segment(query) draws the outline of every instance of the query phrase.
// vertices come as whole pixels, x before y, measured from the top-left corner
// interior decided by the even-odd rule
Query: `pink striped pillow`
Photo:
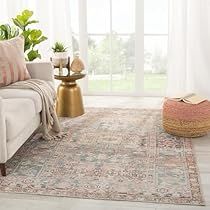
[[[18,37],[8,40],[4,41],[0,41],[0,87],[3,87],[15,82],[24,80],[29,79],[30,79],[30,76],[26,67],[24,53],[24,37],[22,36],[18,36]]]

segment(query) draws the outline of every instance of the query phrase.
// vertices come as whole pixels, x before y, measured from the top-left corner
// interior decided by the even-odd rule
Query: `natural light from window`
[[[87,50],[88,58],[88,83],[87,87],[89,92],[94,93],[126,93],[130,95],[134,93],[147,92],[156,93],[161,93],[164,91],[166,84],[167,62],[168,34],[168,0],[145,0],[143,5],[144,5],[142,18],[144,19],[144,25],[140,24],[143,23],[137,19],[136,12],[139,8],[136,8],[136,0],[120,0],[120,5],[118,0],[102,0],[98,1],[94,0],[87,0],[87,9],[86,26],[88,37],[88,46]],[[75,52],[79,49],[79,41],[78,24],[74,23],[73,26],[73,32],[74,36],[73,41],[73,46]],[[141,48],[136,50],[136,33],[137,27],[142,27],[142,31],[144,31],[141,35],[143,38],[144,42]],[[143,64],[141,69],[137,69],[136,60],[136,53],[143,51],[144,53],[144,58],[140,58]],[[138,82],[143,84],[138,89]],[[139,78],[136,78],[140,75],[143,75]],[[76,2],[75,0],[71,2]]]

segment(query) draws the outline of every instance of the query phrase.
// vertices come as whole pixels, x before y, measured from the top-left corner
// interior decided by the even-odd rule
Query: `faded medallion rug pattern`
[[[98,109],[90,109],[86,110],[86,114],[80,117],[72,119],[63,118],[61,121],[63,129],[68,132],[68,136],[61,140],[51,141],[47,141],[40,139],[37,135],[25,144],[7,164],[8,170],[8,177],[0,177],[0,192],[10,192],[73,197],[82,198],[135,201],[162,203],[198,205],[204,205],[202,198],[199,182],[199,176],[193,154],[191,140],[172,136],[165,133],[162,128],[161,123],[161,110],[106,109],[100,108]]]

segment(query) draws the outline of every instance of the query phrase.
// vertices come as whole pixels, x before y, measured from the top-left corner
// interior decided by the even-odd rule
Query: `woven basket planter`
[[[183,102],[179,102],[168,99],[164,102],[163,109],[163,126],[166,132],[170,134],[185,137],[198,137],[206,135],[210,129],[210,103],[209,101],[205,101],[201,103],[196,105],[188,104]]]

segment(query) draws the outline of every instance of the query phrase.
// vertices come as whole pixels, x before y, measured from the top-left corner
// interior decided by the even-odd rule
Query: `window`
[[[124,94],[129,95],[156,94],[160,94],[164,91],[166,82],[167,64],[168,27],[168,0],[102,0],[98,1],[94,0],[80,0],[80,10],[82,7],[84,11],[80,11],[80,17],[83,21],[80,20],[80,29],[84,34],[74,34],[73,47],[75,48],[74,43],[83,42],[79,49],[86,60],[88,75],[86,80],[85,93]],[[79,44],[77,44],[76,48],[79,48]]]
[[[168,37],[168,0],[145,0],[144,3],[144,90],[146,91],[159,92],[164,90],[166,86],[167,59]]]
[[[135,49],[134,44],[135,18],[135,0],[121,0],[120,5],[118,0],[102,0],[98,1],[92,0],[87,0],[87,21],[88,43],[88,70],[89,76],[88,85],[89,91],[94,92],[130,92],[134,91],[135,82],[134,77],[134,53]]]

